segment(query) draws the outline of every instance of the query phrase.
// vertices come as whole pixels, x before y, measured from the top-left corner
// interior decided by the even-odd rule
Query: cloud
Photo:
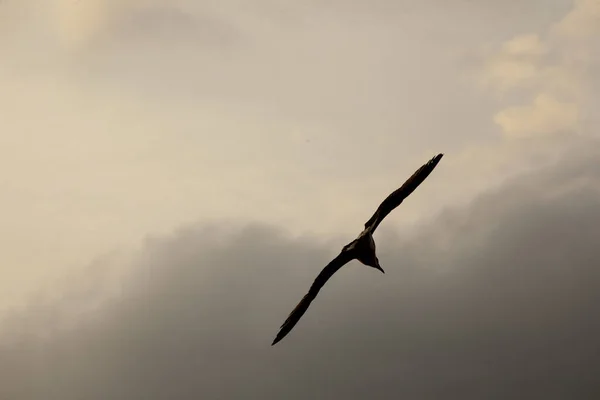
[[[146,39],[156,41],[157,46],[162,45],[161,41],[182,42],[207,47],[218,45],[227,45],[239,39],[238,24],[236,20],[207,5],[178,1],[150,0],[50,0],[42,4],[29,0],[18,2],[10,2],[4,4],[0,18],[6,26],[2,26],[10,35],[3,36],[0,40],[9,44],[3,51],[11,47],[16,56],[22,57],[25,49],[42,54],[33,54],[28,56],[37,60],[48,57],[47,64],[53,65],[79,57],[83,54],[116,45],[138,45]],[[22,38],[27,38],[27,43],[23,42]]]
[[[538,64],[541,57],[546,54],[547,50],[546,45],[541,42],[539,35],[535,34],[529,34],[515,37],[504,43],[499,51],[491,56],[486,62],[484,73],[481,78],[481,83],[486,86],[501,92],[506,91],[535,80],[539,73],[539,68]]]
[[[534,135],[543,135],[579,133],[593,134],[583,127],[590,125],[585,122],[590,116],[588,111],[592,93],[589,89],[598,78],[593,73],[589,56],[598,45],[598,34],[600,2],[596,0],[574,1],[573,8],[555,24],[549,27],[543,35],[533,33],[516,36],[506,42],[497,50],[489,54],[484,66],[480,81],[483,86],[505,97],[508,92],[518,93],[520,101],[531,99],[531,104],[510,105],[496,114],[493,119],[508,137],[526,137]]]
[[[23,302],[30,290],[116,246],[133,247],[147,232],[166,232],[189,221],[222,218],[275,223],[291,231],[331,235],[351,231],[368,217],[375,205],[421,163],[439,151],[449,154],[444,166],[421,191],[421,199],[405,203],[403,210],[389,217],[388,225],[410,226],[460,197],[464,200],[539,159],[540,140],[527,142],[537,151],[526,152],[511,142],[500,151],[482,151],[474,145],[495,138],[496,132],[489,119],[493,106],[459,82],[466,50],[512,32],[532,32],[555,11],[545,1],[460,3],[447,14],[438,0],[423,2],[407,8],[397,2],[290,2],[224,0],[220,2],[148,0],[4,1],[0,9],[1,50],[0,79],[2,84],[0,130],[0,179],[3,183],[0,236],[5,249],[0,258],[0,310]],[[474,157],[457,162],[464,148],[473,148]]]
[[[600,33],[600,0],[575,0],[573,9],[557,24],[555,28],[558,33],[565,36],[573,38],[586,38],[596,34]]]
[[[575,103],[561,102],[549,94],[543,93],[536,97],[531,105],[510,107],[496,114],[494,118],[494,122],[502,127],[503,131],[510,136],[522,137],[535,134],[546,135],[558,132],[571,132],[578,129],[579,119],[579,106]]]
[[[456,78],[459,69],[456,63],[464,47],[478,39],[471,30],[457,30],[455,26],[477,20],[465,6],[452,21],[427,7],[417,7],[411,15],[399,13],[383,22],[353,14],[327,12],[315,1],[311,7],[282,2],[208,2],[151,0],[83,0],[70,2],[25,0],[2,3],[0,83],[0,106],[5,112],[0,121],[0,179],[3,183],[0,236],[8,249],[1,257],[0,308],[67,265],[76,266],[113,247],[135,243],[148,232],[163,232],[195,218],[249,218],[286,225],[295,231],[343,232],[350,215],[364,215],[423,161],[439,151],[455,151],[480,133],[487,120],[480,99],[470,94]],[[432,196],[426,196],[424,201],[412,203],[397,217],[417,219]],[[74,41],[63,43],[56,31],[60,23]],[[299,20],[294,24],[274,16],[281,9]],[[340,196],[352,199],[339,206]]]
[[[128,1],[122,2],[120,7],[118,2],[111,0],[88,0],[84,1],[62,0],[55,0],[52,2],[54,6],[54,24],[55,31],[60,42],[65,46],[69,48],[76,48],[86,44],[86,42],[104,30],[120,10]]]
[[[308,287],[320,269],[338,250],[332,244],[309,237],[293,237],[281,229],[254,224],[243,228],[202,224],[182,229],[171,236],[149,238],[101,305],[85,315],[65,312],[97,295],[90,288],[104,281],[102,274],[70,283],[89,288],[50,302],[40,302],[4,321],[0,345],[0,397],[14,399],[96,399],[233,398],[418,398],[422,399],[591,398],[597,386],[600,327],[596,308],[600,298],[600,253],[596,245],[600,230],[600,154],[590,146],[545,169],[519,178],[479,197],[467,208],[448,211],[412,232],[393,232],[383,226],[377,235],[379,257],[388,274],[381,275],[352,262],[330,281],[293,332],[275,348],[269,346],[278,326]],[[90,272],[106,269],[114,262],[109,258],[91,266]]]

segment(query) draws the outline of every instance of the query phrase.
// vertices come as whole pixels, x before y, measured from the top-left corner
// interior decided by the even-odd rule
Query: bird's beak
[[[378,260],[376,260],[376,264],[375,268],[379,270],[380,271],[385,274],[385,272],[381,267]]]

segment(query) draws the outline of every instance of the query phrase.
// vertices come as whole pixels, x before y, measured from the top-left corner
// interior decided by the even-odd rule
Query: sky
[[[597,109],[600,104],[600,1],[549,0],[457,2],[327,1],[281,1],[51,0],[44,2],[5,0],[0,5],[0,234],[4,246],[0,259],[0,398],[16,399],[311,398],[327,399],[396,398],[596,398],[600,328],[592,308],[600,292],[599,252],[595,243],[600,225],[600,159]],[[375,238],[385,276],[353,262],[334,276],[290,335],[275,347],[269,347],[276,330],[325,264],[357,234],[381,200],[438,151],[446,155],[426,182],[380,226]]]

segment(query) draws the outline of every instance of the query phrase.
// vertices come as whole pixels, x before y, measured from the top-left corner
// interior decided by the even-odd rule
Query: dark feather
[[[323,286],[331,277],[336,272],[343,266],[354,258],[353,251],[344,249],[341,253],[328,264],[319,274],[311,286],[308,292],[289,315],[285,322],[282,325],[277,335],[272,344],[273,345],[280,341],[289,333],[304,314]]]
[[[365,224],[365,229],[369,229],[372,234],[384,218],[397,207],[424,181],[437,165],[443,156],[441,153],[434,157],[421,167],[398,189],[393,192],[382,202],[373,215]]]

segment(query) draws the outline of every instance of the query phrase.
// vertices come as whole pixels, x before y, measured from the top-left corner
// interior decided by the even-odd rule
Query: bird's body
[[[376,254],[376,247],[373,235],[374,231],[385,217],[419,186],[437,165],[444,154],[438,154],[416,171],[400,188],[393,192],[382,202],[373,215],[365,224],[363,230],[358,237],[343,247],[339,255],[334,258],[321,272],[314,281],[308,292],[291,313],[281,327],[272,345],[276,344],[288,334],[306,311],[322,287],[333,274],[343,266],[354,259],[365,265],[379,270],[384,273]]]
[[[346,251],[352,254],[354,259],[356,259],[365,265],[380,269],[383,273],[383,271],[379,265],[378,259],[376,255],[376,245],[372,235],[366,228],[357,238],[345,246],[342,251]]]

